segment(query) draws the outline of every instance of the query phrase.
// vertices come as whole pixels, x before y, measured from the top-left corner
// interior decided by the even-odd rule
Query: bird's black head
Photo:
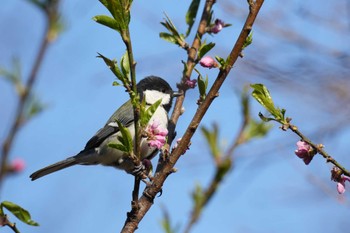
[[[145,95],[146,97],[146,103],[148,104],[152,104],[156,102],[157,100],[162,99],[162,104],[166,111],[168,111],[171,109],[173,97],[179,96],[178,95],[178,94],[174,92],[169,84],[163,79],[159,77],[155,76],[148,76],[140,81],[137,85],[138,93],[140,94],[141,98],[142,99]]]

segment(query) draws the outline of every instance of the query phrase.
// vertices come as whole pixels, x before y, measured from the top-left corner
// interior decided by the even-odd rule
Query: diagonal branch
[[[227,77],[231,69],[241,53],[243,45],[251,30],[258,13],[264,1],[265,0],[257,0],[255,1],[248,1],[250,6],[248,16],[239,36],[231,51],[227,60],[227,66],[220,71],[214,83],[203,102],[198,108],[194,116],[180,142],[176,149],[172,153],[167,160],[160,159],[152,184],[146,187],[142,195],[139,200],[139,210],[136,212],[130,212],[123,228],[121,232],[133,232],[137,229],[138,225],[153,204],[153,201],[155,197],[161,190],[166,179],[174,170],[174,165],[180,157],[183,151],[185,151],[191,139],[208,109],[213,101],[218,95],[218,91]],[[182,105],[184,98],[184,96],[177,99],[173,115],[171,119],[174,127],[180,115]],[[195,57],[196,53],[194,46],[189,51],[188,62]],[[215,1],[206,1],[204,12],[203,15],[208,9],[210,10]],[[199,31],[206,23],[202,16],[201,22],[199,26]],[[194,48],[194,52],[190,51]]]

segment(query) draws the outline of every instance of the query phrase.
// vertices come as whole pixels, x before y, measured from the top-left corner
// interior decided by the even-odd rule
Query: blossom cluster
[[[166,142],[166,136],[168,135],[168,131],[166,128],[162,128],[159,121],[157,120],[155,120],[147,127],[146,132],[149,146],[152,147],[159,149],[163,147]]]
[[[314,156],[317,152],[316,151],[311,145],[306,142],[300,140],[300,141],[297,142],[297,150],[295,150],[295,153],[299,158],[303,159],[304,163],[307,165],[310,163]],[[350,183],[350,178],[346,176],[342,175],[342,171],[338,168],[334,167],[331,172],[332,172],[332,180],[334,180],[337,184],[337,190],[339,194],[344,194],[346,190],[345,185],[346,181]]]

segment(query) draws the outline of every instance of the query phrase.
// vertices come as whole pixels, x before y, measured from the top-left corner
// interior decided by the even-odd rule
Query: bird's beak
[[[177,92],[179,91],[175,91],[172,93],[172,97],[178,97],[184,94],[183,93],[182,91]]]

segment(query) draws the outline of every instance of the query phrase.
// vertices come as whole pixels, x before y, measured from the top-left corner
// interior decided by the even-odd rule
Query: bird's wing
[[[84,151],[98,147],[105,139],[119,131],[118,125],[117,125],[116,121],[118,121],[126,127],[130,126],[132,123],[134,118],[133,117],[133,109],[130,100],[125,103],[110,117],[105,126],[98,131],[87,143],[84,149]]]

